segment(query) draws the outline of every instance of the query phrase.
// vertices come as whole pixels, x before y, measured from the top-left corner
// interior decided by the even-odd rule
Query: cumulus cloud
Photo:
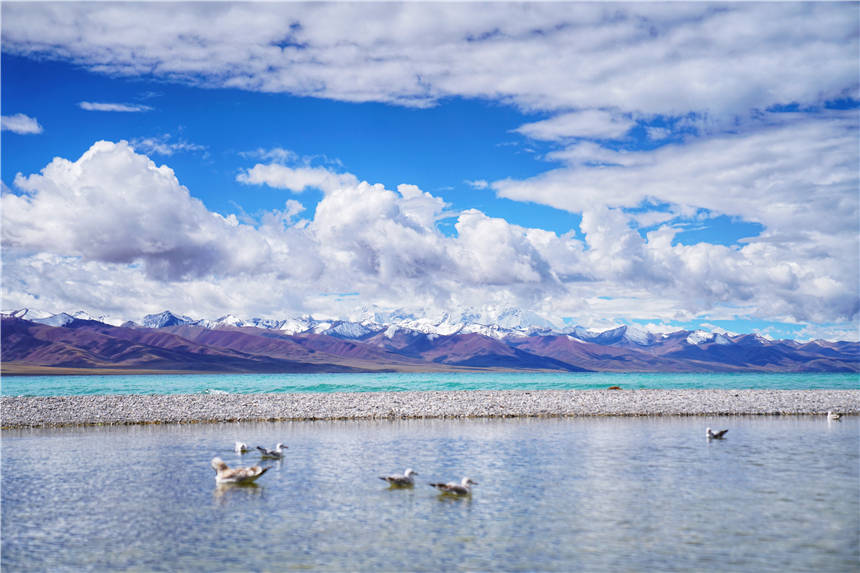
[[[110,103],[98,102],[91,102],[83,101],[78,104],[80,108],[89,111],[116,112],[140,112],[149,111],[153,108],[149,106],[137,104]]]
[[[11,131],[18,134],[37,134],[42,133],[43,128],[36,119],[21,113],[9,116],[2,116],[2,121],[0,121],[0,126],[2,126],[2,131]]]
[[[4,301],[26,305],[37,291],[44,306],[50,300],[54,308],[69,308],[73,300],[93,300],[92,309],[136,318],[143,300],[147,310],[166,308],[207,317],[227,311],[268,315],[325,308],[326,314],[350,315],[356,306],[448,310],[466,307],[521,305],[555,319],[570,315],[585,324],[615,318],[671,321],[752,311],[775,320],[833,322],[855,320],[858,314],[854,241],[830,233],[805,245],[778,241],[755,241],[736,248],[704,243],[688,246],[672,241],[676,230],[666,224],[643,236],[634,229],[634,215],[617,208],[595,206],[582,212],[581,237],[514,225],[473,209],[451,214],[444,200],[409,184],[392,190],[362,181],[329,188],[309,220],[295,220],[305,207],[289,199],[282,210],[266,214],[257,225],[243,224],[235,216],[212,213],[182,186],[169,166],[159,166],[124,143],[97,142],[75,162],[57,157],[38,174],[16,176],[17,191],[3,191]],[[437,226],[443,218],[454,218],[455,235],[445,235]],[[357,293],[352,297],[321,297],[326,293]],[[134,296],[111,295],[112,291],[134,292]]]
[[[146,275],[163,280],[176,280],[213,274],[233,274],[246,272],[266,263],[270,252],[266,241],[251,230],[234,224],[217,214],[210,212],[180,184],[169,166],[158,166],[146,157],[135,153],[126,142],[113,143],[102,141],[96,143],[75,162],[57,157],[38,174],[16,176],[14,183],[24,193],[3,195],[3,235],[4,245],[111,263],[143,262]]]
[[[447,237],[437,229],[438,220],[452,216],[443,200],[406,183],[393,190],[348,178],[328,188],[311,220],[295,220],[305,207],[295,200],[287,200],[284,209],[265,214],[257,226],[241,223],[236,216],[210,212],[181,185],[171,169],[135,152],[127,143],[96,142],[76,162],[57,157],[38,174],[15,176],[16,192],[8,189],[3,196],[3,237],[5,269],[14,280],[4,281],[7,299],[28,302],[28,293],[37,292],[46,300],[66,301],[89,288],[101,294],[130,282],[128,276],[139,277],[148,305],[179,293],[178,282],[192,289],[168,306],[185,311],[224,304],[220,311],[258,311],[264,307],[308,310],[322,292],[360,292],[360,301],[391,307],[404,301],[436,308],[482,301],[484,288],[490,281],[497,285],[495,298],[516,298],[516,291],[539,291],[551,278],[546,261],[529,241],[527,231],[471,211],[459,217],[457,225],[462,237]],[[516,265],[486,277],[474,267],[491,270],[499,260],[499,247]],[[48,261],[62,266],[55,279],[42,276]],[[190,302],[188,292],[207,293],[210,302]],[[62,286],[73,275],[76,288]]]

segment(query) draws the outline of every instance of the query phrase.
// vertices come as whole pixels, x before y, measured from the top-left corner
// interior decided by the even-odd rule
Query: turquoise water
[[[4,571],[605,571],[834,572],[857,571],[860,554],[860,416],[829,423],[823,416],[438,420],[215,424],[6,431],[2,432],[2,526],[0,568]],[[271,447],[280,440],[289,446],[285,460],[273,463],[256,487],[216,487],[209,461],[217,454],[232,466],[260,463],[259,455],[233,453],[234,440]],[[465,474],[478,482],[470,499],[445,499],[426,482],[457,480]],[[420,473],[414,489],[390,490],[377,476],[403,471],[408,466]],[[730,429],[725,440],[708,442],[704,435],[706,426]]]
[[[616,385],[628,389],[860,389],[860,373],[809,374],[773,374],[751,373],[738,374],[608,373],[518,373],[389,373],[353,374],[226,374],[71,376],[6,376],[0,382],[0,393],[5,396],[46,396],[104,394],[187,394],[221,392],[238,393],[352,392],[458,390],[506,390],[598,389]]]

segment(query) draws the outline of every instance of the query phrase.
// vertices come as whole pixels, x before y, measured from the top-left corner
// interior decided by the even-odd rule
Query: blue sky
[[[507,308],[522,307],[559,324],[571,322],[598,329],[628,322],[659,331],[696,327],[802,338],[858,339],[858,290],[858,4],[617,4],[327,3],[221,4],[3,3],[2,37],[3,309],[26,307],[52,312],[79,310],[123,320],[166,309],[210,319],[226,314],[279,318],[297,314],[356,319],[375,309],[435,316],[472,310],[489,322]]]

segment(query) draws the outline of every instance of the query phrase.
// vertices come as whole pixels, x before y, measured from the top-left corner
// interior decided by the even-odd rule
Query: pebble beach
[[[832,411],[848,415],[860,414],[860,390],[570,390],[506,391],[437,391],[413,392],[257,394],[113,395],[97,395],[50,397],[0,397],[0,425],[4,429],[99,425],[247,422],[267,421],[466,418],[609,416],[817,415]]]

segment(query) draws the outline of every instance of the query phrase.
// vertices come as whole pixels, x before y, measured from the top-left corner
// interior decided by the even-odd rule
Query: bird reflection
[[[243,499],[254,498],[262,496],[264,488],[255,483],[238,484],[232,483],[222,483],[216,485],[213,494],[215,501],[220,505],[226,504],[229,499]]]

